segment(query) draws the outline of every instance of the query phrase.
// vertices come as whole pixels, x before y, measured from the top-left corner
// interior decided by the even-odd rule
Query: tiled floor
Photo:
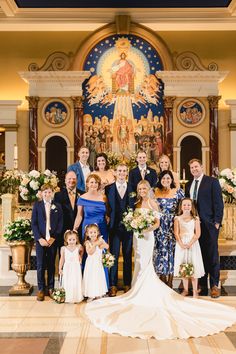
[[[236,325],[219,334],[202,338],[183,340],[167,340],[163,341],[151,340],[145,340],[122,337],[118,335],[109,335],[97,329],[87,321],[83,314],[84,303],[78,305],[74,304],[57,304],[47,297],[44,302],[37,302],[35,296],[25,297],[16,297],[0,296],[0,354],[99,354],[118,354],[122,353],[127,354],[161,354],[170,353],[193,354],[232,354],[236,352]],[[223,296],[215,301],[236,307],[236,296]]]

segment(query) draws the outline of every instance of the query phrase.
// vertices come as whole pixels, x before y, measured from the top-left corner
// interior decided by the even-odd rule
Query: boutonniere
[[[56,205],[54,204],[51,205],[51,210],[55,210],[56,209]]]
[[[136,197],[137,193],[136,195],[136,192],[130,192],[129,195],[130,198],[132,198]]]
[[[146,171],[146,175],[150,174],[150,170],[147,169]]]

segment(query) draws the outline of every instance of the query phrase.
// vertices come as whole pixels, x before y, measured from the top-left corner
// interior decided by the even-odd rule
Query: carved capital
[[[176,99],[176,96],[164,96],[163,98],[164,104],[164,108],[173,108],[175,99]]]
[[[208,96],[207,98],[208,100],[210,109],[216,109],[214,108],[218,109],[218,103],[221,98],[221,96]]]
[[[80,109],[84,108],[83,107],[84,96],[72,96],[71,98],[73,102],[74,108]]]
[[[29,103],[29,109],[37,109],[38,107],[38,103],[40,98],[37,96],[26,96],[26,98]]]

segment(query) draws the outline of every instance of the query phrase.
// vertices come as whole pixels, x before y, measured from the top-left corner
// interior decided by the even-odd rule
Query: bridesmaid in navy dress
[[[86,226],[93,223],[97,224],[99,228],[105,242],[108,242],[108,232],[107,225],[108,221],[107,210],[107,202],[106,197],[101,191],[101,181],[100,177],[94,174],[90,174],[87,178],[86,182],[87,192],[81,196],[78,200],[77,205],[78,208],[74,226],[74,229],[78,229],[82,221],[82,238],[84,241],[85,230]],[[106,276],[108,288],[109,288],[109,284],[108,269],[104,268]]]

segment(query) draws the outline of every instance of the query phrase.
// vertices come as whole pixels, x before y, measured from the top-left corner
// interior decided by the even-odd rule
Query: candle
[[[185,169],[183,169],[183,179],[184,181],[186,176],[185,175]]]
[[[14,160],[17,160],[18,158],[18,147],[15,143],[14,148]]]

